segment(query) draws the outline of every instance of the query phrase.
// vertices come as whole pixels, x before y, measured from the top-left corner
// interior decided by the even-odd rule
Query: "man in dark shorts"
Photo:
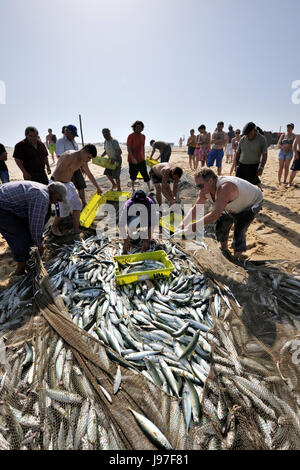
[[[9,175],[7,166],[5,162],[6,160],[7,162],[7,153],[5,148],[3,144],[0,144],[0,179],[3,184],[9,182]]]
[[[129,135],[127,139],[128,158],[129,168],[129,172],[130,178],[132,182],[132,194],[134,191],[134,182],[136,181],[138,173],[140,172],[143,178],[145,183],[147,183],[149,191],[151,190],[150,185],[150,178],[147,169],[145,158],[145,137],[142,133],[144,126],[143,122],[137,121],[131,126],[134,132]]]
[[[150,144],[152,146],[153,150],[151,154],[150,159],[152,159],[154,154],[155,154],[156,150],[159,150],[160,154],[160,155],[157,159],[153,159],[157,161],[158,161],[160,157],[160,163],[169,162],[172,151],[171,146],[169,143],[162,141],[158,141],[152,140],[151,139]]]
[[[25,133],[25,139],[17,144],[16,145],[14,150],[13,157],[16,161],[16,163],[21,170],[22,171],[24,180],[29,180],[41,183],[42,184],[48,185],[49,182],[45,170],[46,165],[48,174],[51,174],[51,171],[48,159],[48,152],[44,144],[39,139],[39,135],[38,130],[34,127],[31,126],[26,128]]]
[[[65,126],[64,132],[64,136],[56,142],[56,153],[58,158],[64,153],[69,150],[78,150],[78,145],[74,138],[79,136],[78,135],[76,126],[72,125],[67,125],[69,126]],[[72,178],[72,182],[77,190],[83,206],[84,208],[86,204],[85,191],[86,185],[81,169],[78,169],[74,174]]]
[[[293,147],[294,156],[294,160],[291,167],[290,177],[288,187],[292,187],[294,179],[297,171],[300,171],[300,135],[297,135],[294,140]]]
[[[267,149],[268,147],[266,137],[259,133],[256,126],[252,121],[246,124],[243,130],[243,136],[240,141],[236,154],[236,176],[260,187],[261,182],[259,178],[262,174],[267,160]]]
[[[117,167],[113,170],[106,168],[104,173],[112,184],[111,190],[121,191],[120,176],[121,172],[122,160],[122,151],[120,147],[119,143],[116,139],[112,138],[110,129],[104,128],[102,131],[103,137],[105,138],[104,147],[104,151],[101,157],[108,156],[112,164],[113,163],[117,163]]]
[[[152,167],[150,171],[150,176],[152,181],[155,186],[156,192],[156,198],[159,205],[163,204],[162,203],[162,194],[165,196],[170,206],[176,203],[177,197],[177,193],[179,180],[183,174],[183,170],[179,167],[175,167],[171,164],[167,163],[161,163]],[[173,191],[171,190],[170,183],[173,182]]]

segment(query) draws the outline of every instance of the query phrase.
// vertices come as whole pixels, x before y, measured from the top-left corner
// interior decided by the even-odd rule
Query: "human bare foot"
[[[248,258],[245,254],[244,256],[241,252],[234,252],[234,258],[241,261],[245,260]]]
[[[26,264],[26,262],[18,262],[17,268],[15,272],[14,271],[13,276],[21,276],[25,274]]]
[[[58,226],[54,226],[54,224],[51,228],[52,234],[56,236],[61,236],[63,235],[61,231],[59,230]]]

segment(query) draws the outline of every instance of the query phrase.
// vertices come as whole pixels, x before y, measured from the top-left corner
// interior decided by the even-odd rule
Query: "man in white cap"
[[[43,235],[46,215],[50,204],[65,201],[67,191],[63,183],[56,182],[46,185],[31,181],[17,181],[4,184],[0,186],[0,232],[7,242],[13,253],[14,259],[17,263],[17,267],[15,275],[21,275],[25,273],[26,263],[29,258],[29,251],[31,246],[37,246],[41,256],[43,253]]]

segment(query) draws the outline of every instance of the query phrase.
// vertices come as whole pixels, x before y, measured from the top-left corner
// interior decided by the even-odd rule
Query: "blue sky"
[[[225,0],[204,1],[200,0],[52,0],[0,0],[1,30],[0,55],[1,59],[0,78],[6,85],[6,104],[0,104],[0,142],[12,146],[23,138],[26,125],[36,125],[44,141],[49,126],[59,136],[63,124],[78,124],[78,114],[82,115],[85,141],[98,142],[103,140],[100,132],[103,127],[109,127],[120,142],[124,142],[131,131],[131,123],[137,119],[144,121],[147,144],[152,139],[178,143],[179,137],[203,123],[212,131],[217,121],[223,120],[226,126],[242,127],[247,121],[254,121],[263,129],[277,131],[288,122],[296,123],[296,132],[300,133],[300,106],[292,103],[292,81],[300,80],[298,38],[300,10],[300,0]]]

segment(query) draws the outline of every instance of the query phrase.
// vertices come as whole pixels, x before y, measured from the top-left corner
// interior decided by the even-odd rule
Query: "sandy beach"
[[[262,177],[264,200],[263,209],[249,228],[247,238],[247,255],[249,260],[254,261],[260,260],[295,261],[300,258],[300,239],[299,235],[300,221],[299,211],[300,207],[300,173],[296,176],[293,188],[288,188],[284,185],[279,186],[277,182],[278,160],[278,149],[268,149],[268,160]],[[4,239],[0,235],[0,286],[4,286],[7,282],[8,276],[16,268],[11,253]],[[182,167],[188,175],[193,176],[193,172],[189,169],[188,158],[185,148],[173,147],[172,155],[170,162],[175,163]],[[23,179],[22,174],[12,157],[12,149],[8,149],[8,158],[7,165],[9,169],[11,181]],[[90,168],[104,190],[110,189],[110,184],[105,176],[103,177],[104,169],[90,163]],[[128,190],[126,184],[129,180],[127,165],[127,150],[123,146],[122,190]],[[193,203],[197,195],[195,187],[191,186],[180,195],[182,203]],[[224,163],[222,175],[229,175],[231,165]],[[94,192],[93,186],[87,180],[88,200]],[[141,181],[138,186],[142,189],[147,186]],[[98,145],[98,156],[104,150]],[[149,146],[146,150],[146,155],[150,154]],[[56,166],[51,162],[51,170]]]

